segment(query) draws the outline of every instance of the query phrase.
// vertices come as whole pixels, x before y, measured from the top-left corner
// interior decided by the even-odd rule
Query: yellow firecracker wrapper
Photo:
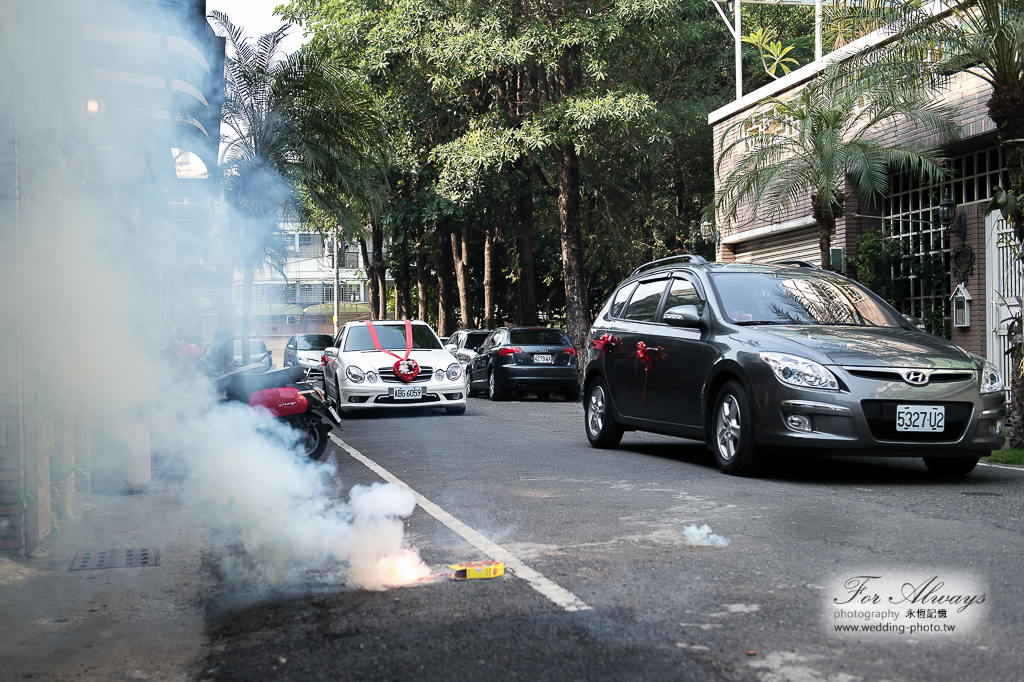
[[[458,579],[473,579],[494,578],[503,575],[504,571],[504,563],[493,561],[470,561],[447,566],[456,570],[452,577]]]

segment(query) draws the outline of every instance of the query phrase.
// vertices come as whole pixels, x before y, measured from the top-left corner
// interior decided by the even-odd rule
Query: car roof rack
[[[800,260],[784,260],[772,263],[772,265],[783,265],[794,266],[804,268],[818,269],[816,266],[809,262]]]
[[[649,262],[639,267],[632,272],[630,276],[634,276],[640,273],[654,268],[663,265],[675,262],[699,264],[706,264],[707,262],[703,257],[693,254],[680,254]]]

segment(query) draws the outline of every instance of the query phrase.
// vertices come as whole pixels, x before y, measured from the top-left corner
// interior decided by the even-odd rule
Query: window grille
[[[298,233],[298,252],[300,255],[315,256],[319,256],[323,255],[323,243],[322,238],[319,234],[311,233]]]
[[[361,288],[359,284],[345,284],[343,287],[343,300],[347,302],[361,302]]]
[[[948,286],[950,269],[950,250],[949,235],[944,233],[938,217],[938,209],[943,189],[949,185],[952,197],[958,206],[990,199],[1005,173],[1000,149],[994,147],[955,157],[950,164],[953,179],[931,185],[922,184],[914,173],[906,171],[890,172],[890,193],[883,202],[884,230],[890,239],[899,240],[908,259],[902,264],[900,272],[893,272],[894,277],[905,278],[908,284],[906,295],[894,302],[901,313],[924,319],[929,331],[947,336],[951,315]],[[944,287],[936,288],[929,280],[928,273],[936,270],[945,274]]]

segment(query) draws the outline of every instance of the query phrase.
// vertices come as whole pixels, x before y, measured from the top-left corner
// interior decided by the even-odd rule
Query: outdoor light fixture
[[[943,230],[959,237],[960,241],[964,243],[966,236],[966,219],[964,213],[958,213],[956,204],[951,196],[949,187],[947,186],[944,191],[944,195],[942,200],[939,205],[939,219]]]
[[[957,287],[950,298],[952,302],[952,316],[953,327],[961,328],[970,327],[970,303],[973,299],[962,281]]]
[[[101,104],[99,100],[95,99],[90,99],[86,101],[86,111],[89,116],[99,116],[101,111]]]

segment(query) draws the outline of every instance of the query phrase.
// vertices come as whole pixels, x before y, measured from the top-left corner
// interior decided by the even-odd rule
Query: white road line
[[[506,549],[488,539],[480,533],[459,520],[425,497],[390,472],[349,445],[333,434],[329,436],[351,456],[388,482],[406,490],[414,496],[418,505],[425,511],[493,560],[503,562],[506,568],[525,581],[536,591],[567,611],[577,611],[592,610],[590,606],[573,594],[526,564]]]
[[[1009,470],[1017,471],[1019,472],[1024,471],[1024,468],[1017,466],[1011,466],[989,463],[982,462],[978,464],[980,466],[998,468]]]

